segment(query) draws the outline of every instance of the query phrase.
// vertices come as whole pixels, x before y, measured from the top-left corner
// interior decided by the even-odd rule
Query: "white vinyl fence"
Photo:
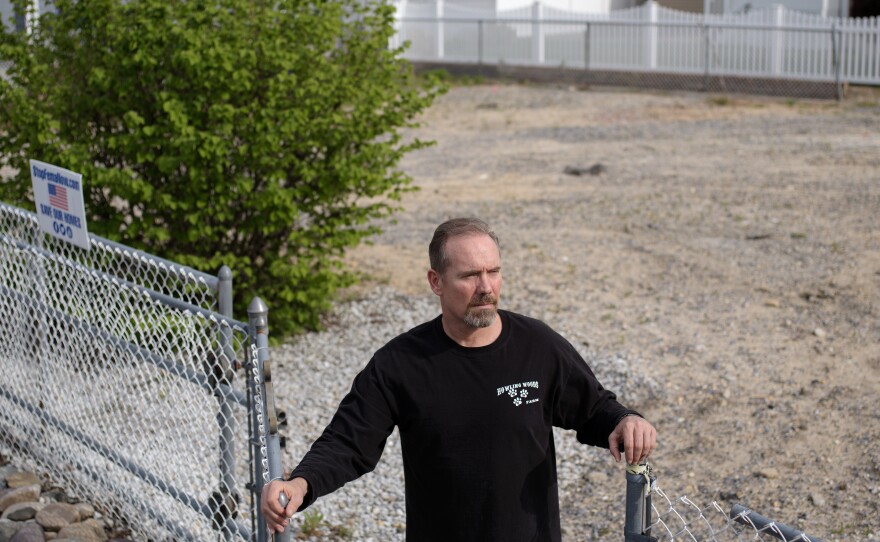
[[[437,0],[433,3],[412,3],[399,5],[396,37],[391,46],[410,44],[404,55],[411,60],[426,62],[493,64],[652,73],[756,78],[880,85],[880,18],[845,19],[824,17],[792,11],[781,6],[741,14],[707,15],[681,12],[660,6],[652,1],[638,7],[597,14],[578,13],[552,8],[536,3],[529,7],[509,11],[479,10]]]

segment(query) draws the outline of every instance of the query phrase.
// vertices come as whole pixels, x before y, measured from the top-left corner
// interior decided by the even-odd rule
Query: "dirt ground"
[[[627,356],[661,388],[635,406],[659,428],[660,444],[652,459],[661,489],[673,499],[686,496],[702,508],[715,500],[726,510],[735,501],[825,540],[879,540],[880,531],[880,227],[880,91],[853,88],[843,103],[728,96],[488,83],[454,87],[426,113],[414,134],[437,144],[408,156],[402,166],[420,189],[403,197],[402,210],[373,243],[351,253],[349,263],[372,277],[365,287],[384,283],[408,294],[427,294],[425,245],[437,223],[454,215],[478,215],[492,224],[502,239],[505,284],[501,305],[536,316],[581,338],[593,351]],[[583,473],[587,492],[620,492],[619,480]],[[604,508],[583,512],[586,524]]]

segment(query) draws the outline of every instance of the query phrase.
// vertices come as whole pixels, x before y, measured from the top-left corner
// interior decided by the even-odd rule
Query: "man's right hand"
[[[261,512],[266,522],[269,533],[281,533],[288,526],[289,520],[301,505],[308,490],[308,482],[303,478],[295,478],[290,481],[274,480],[263,487],[261,499]],[[288,502],[286,507],[281,506],[279,498],[282,493],[287,496]]]

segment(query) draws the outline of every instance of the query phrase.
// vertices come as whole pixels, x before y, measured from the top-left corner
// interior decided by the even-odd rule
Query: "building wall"
[[[686,12],[703,13],[704,9],[704,0],[657,0],[657,3],[662,6],[668,8]]]
[[[9,30],[15,28],[15,22],[12,18],[14,14],[10,0],[0,0],[0,17],[6,30]]]
[[[24,28],[24,23],[23,19],[15,20],[13,7],[11,0],[0,0],[0,18],[2,21],[3,27],[8,30],[15,29],[19,29],[20,30]],[[47,4],[49,0],[32,0],[34,5],[39,11],[41,13],[51,10],[51,6]]]

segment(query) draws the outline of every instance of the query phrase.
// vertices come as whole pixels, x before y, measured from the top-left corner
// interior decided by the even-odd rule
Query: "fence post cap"
[[[224,280],[228,280],[232,278],[232,271],[227,265],[223,265],[219,270],[217,275],[219,279]]]
[[[247,311],[249,315],[254,316],[268,313],[268,307],[263,300],[259,297],[254,297],[251,301],[248,306]]]

